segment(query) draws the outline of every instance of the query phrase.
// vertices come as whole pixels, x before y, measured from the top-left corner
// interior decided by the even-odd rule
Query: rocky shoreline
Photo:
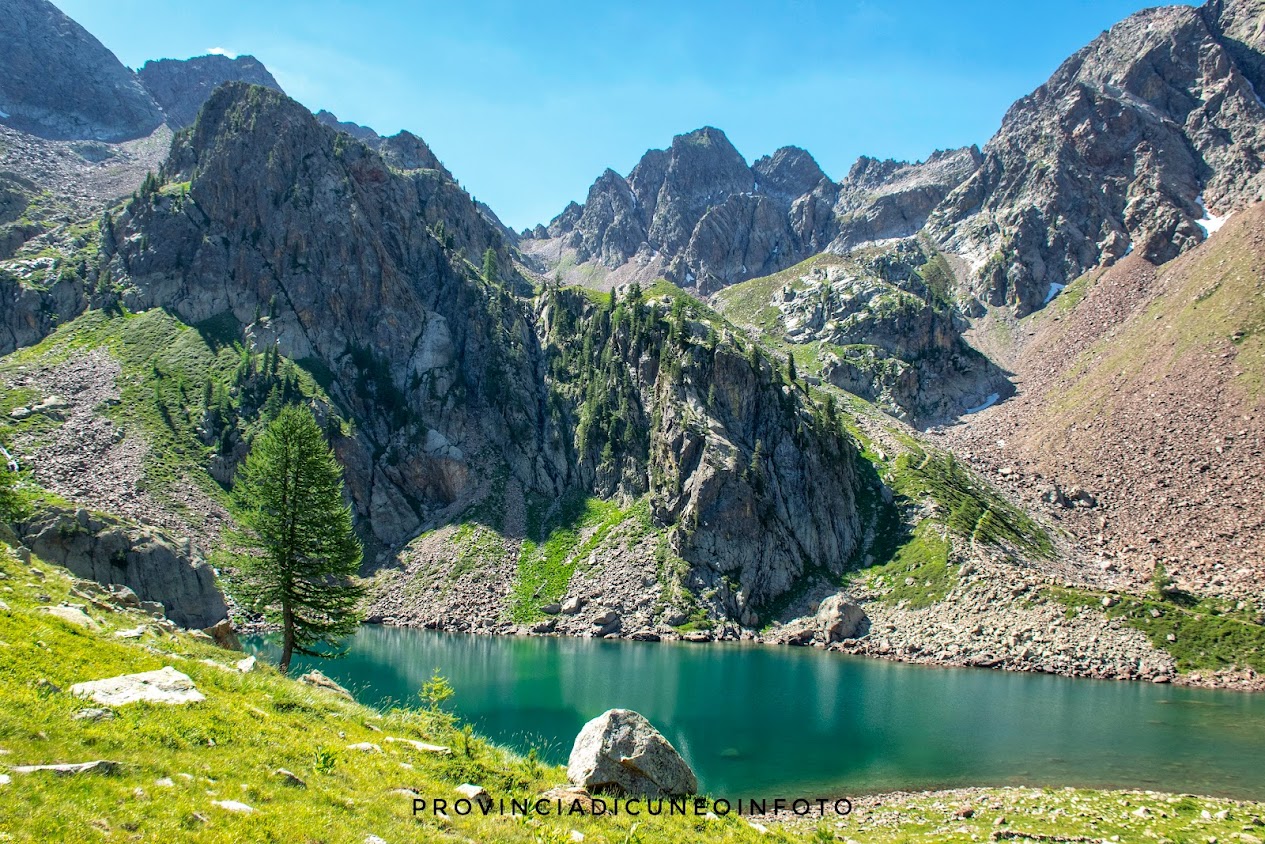
[[[711,629],[684,630],[661,624],[636,628],[621,626],[618,610],[570,598],[545,620],[527,626],[486,617],[407,620],[371,615],[369,623],[481,635],[567,636],[641,641],[728,642],[791,646],[810,646],[847,654],[942,667],[974,667],[1095,679],[1134,681],[1240,691],[1265,691],[1265,676],[1249,668],[1179,673],[1172,656],[1154,647],[1142,632],[1129,626],[1122,620],[1091,610],[1068,616],[1067,608],[1043,593],[1057,582],[1034,575],[1018,576],[1011,569],[1009,580],[1000,579],[996,570],[989,576],[977,570],[997,565],[977,562],[964,567],[965,574],[945,599],[921,610],[886,603],[873,591],[857,590],[852,598],[865,615],[843,638],[823,635],[820,617],[814,615],[760,631],[725,622]]]

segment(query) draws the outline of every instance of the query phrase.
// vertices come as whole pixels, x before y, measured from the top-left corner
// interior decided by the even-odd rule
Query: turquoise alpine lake
[[[337,660],[296,659],[292,674],[315,667],[351,690],[360,702],[377,707],[418,705],[418,688],[436,669],[456,688],[451,708],[480,734],[523,753],[535,746],[545,761],[564,764],[574,738],[585,722],[611,707],[637,710],[659,728],[697,772],[703,790],[716,797],[836,796],[899,790],[1012,785],[1136,788],[1265,800],[1265,696],[1141,683],[1086,680],[975,669],[936,668],[848,656],[812,649],[729,643],[649,643],[549,637],[476,636],[367,625],[348,641],[349,654]],[[251,649],[275,657],[274,647],[254,639]]]

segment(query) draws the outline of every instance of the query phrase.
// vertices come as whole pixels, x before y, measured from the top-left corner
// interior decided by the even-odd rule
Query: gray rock
[[[306,782],[294,773],[286,769],[280,768],[273,772],[274,776],[280,778],[286,785],[299,788],[307,788]]]
[[[314,669],[309,672],[299,677],[298,681],[305,684],[329,691],[348,700],[355,700],[350,692],[346,689],[319,671]]]
[[[658,796],[687,795],[697,792],[697,777],[672,745],[641,715],[630,710],[612,709],[585,724],[575,740],[568,762],[568,778],[572,784],[596,793]]]
[[[76,626],[94,630],[99,628],[98,623],[84,612],[83,608],[71,606],[46,606],[37,607],[37,611],[60,619]]]
[[[175,129],[182,129],[192,124],[201,108],[216,87],[228,81],[239,81],[266,87],[280,91],[280,87],[269,71],[253,56],[245,55],[232,58],[220,55],[205,55],[183,60],[167,59],[146,62],[137,72],[140,83],[163,110],[168,125]]]
[[[200,632],[208,636],[220,647],[229,650],[241,650],[241,645],[229,619],[225,618]]]
[[[114,718],[114,713],[108,709],[88,708],[79,711],[72,715],[72,720],[78,721],[83,720],[94,721],[109,720]]]
[[[207,699],[196,688],[191,678],[169,666],[158,670],[114,677],[101,680],[74,684],[71,688],[71,693],[79,697],[84,697],[106,706],[116,707],[142,701],[151,703],[174,704],[197,703]]]
[[[1100,263],[1113,263],[1131,251],[1155,264],[1168,261],[1206,239],[1198,197],[1218,216],[1259,199],[1265,186],[1265,107],[1258,98],[1262,63],[1259,8],[1241,2],[1211,2],[1200,7],[1168,6],[1141,11],[1117,24],[1068,59],[1046,83],[1011,106],[998,133],[985,147],[982,164],[933,213],[927,229],[949,250],[965,256],[972,264],[969,283],[982,301],[1011,305],[1022,315],[1041,306],[1053,291]]]
[[[456,792],[468,800],[473,804],[476,804],[485,810],[491,807],[493,802],[491,797],[487,791],[482,787],[471,783],[463,783],[456,788]]]
[[[562,604],[560,609],[562,614],[567,615],[573,615],[577,614],[587,601],[583,597],[575,596],[566,599]]]

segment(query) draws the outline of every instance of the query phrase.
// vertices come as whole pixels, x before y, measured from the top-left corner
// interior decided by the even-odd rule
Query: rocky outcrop
[[[5,22],[0,31],[0,123],[46,138],[116,141],[147,136],[162,123],[162,113],[131,71],[95,38],[47,0],[1,0],[0,16]]]
[[[681,286],[704,292],[784,268],[802,257],[804,240],[791,219],[817,219],[808,211],[792,215],[792,205],[801,195],[830,184],[812,157],[801,149],[787,146],[749,166],[720,130],[706,127],[674,138],[668,150],[649,150],[626,179],[609,169],[593,184],[583,207],[573,203],[547,227],[524,233],[523,249],[551,274],[568,251],[578,264],[623,271],[620,281],[648,281],[663,275]]]
[[[1265,183],[1261,162],[1265,147],[1265,107],[1256,93],[1263,59],[1259,34],[1265,14],[1253,0],[1229,0],[1200,7],[1173,6],[1144,10],[1119,23],[1067,60],[1046,83],[1011,106],[997,135],[985,146],[983,163],[935,210],[928,228],[946,249],[968,259],[971,289],[986,303],[1013,305],[1021,315],[1041,306],[1060,287],[1101,262],[1110,263],[1133,251],[1155,263],[1167,261],[1202,241],[1218,218],[1260,197]]]
[[[142,600],[162,604],[168,618],[180,626],[192,629],[210,628],[227,616],[226,604],[215,583],[215,573],[207,563],[192,556],[189,549],[150,529],[127,525],[115,519],[81,510],[74,511],[51,509],[19,525],[19,533],[26,545],[39,557],[65,567],[78,576],[104,585],[120,584],[129,588]]]
[[[975,146],[947,151],[936,151],[923,162],[910,163],[861,157],[854,165],[845,179],[839,184],[833,212],[836,226],[818,234],[819,238],[829,233],[833,234],[826,249],[841,255],[865,243],[913,236],[923,228],[932,212],[949,194],[978,168],[983,156]]]
[[[202,106],[217,86],[226,82],[237,81],[260,85],[280,91],[280,86],[266,67],[253,56],[245,55],[232,58],[221,55],[206,55],[185,59],[163,59],[146,62],[137,72],[140,83],[162,109],[168,125],[175,129],[182,129],[192,124]]]
[[[720,292],[712,302],[725,316],[767,337],[771,344],[811,349],[811,356],[798,355],[805,372],[881,406],[890,413],[921,428],[960,416],[964,411],[1011,395],[1014,390],[1004,372],[964,341],[965,321],[955,311],[951,297],[953,276],[943,256],[917,239],[906,239],[847,257],[823,255],[784,273],[739,284]]]
[[[569,758],[567,770],[569,782],[592,793],[637,796],[682,796],[696,793],[698,786],[696,776],[669,741],[640,714],[630,710],[612,709],[586,723],[576,738]]]

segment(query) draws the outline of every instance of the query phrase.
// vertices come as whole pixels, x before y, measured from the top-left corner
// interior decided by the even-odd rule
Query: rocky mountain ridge
[[[669,150],[650,150],[626,179],[609,170],[595,182],[584,205],[572,204],[549,224],[531,231],[522,248],[548,273],[559,273],[569,281],[603,287],[658,275],[705,295],[727,285],[779,271],[823,250],[842,254],[856,247],[922,232],[951,259],[966,307],[977,315],[987,306],[1008,306],[1022,315],[1041,307],[1081,273],[1137,250],[1151,261],[1164,262],[1201,243],[1219,218],[1262,197],[1261,136],[1265,107],[1257,94],[1265,59],[1259,25],[1265,12],[1255,0],[1211,0],[1197,9],[1180,5],[1142,11],[1117,24],[1064,63],[1046,84],[1014,103],[986,147],[937,152],[918,165],[861,158],[842,182],[832,183],[805,151],[787,147],[749,167],[718,130],[708,128],[675,138]]]
[[[605,286],[664,277],[703,296],[743,280],[769,275],[826,250],[842,252],[859,243],[914,235],[921,229],[931,209],[971,172],[980,153],[973,149],[939,152],[920,164],[860,159],[843,183],[832,183],[809,153],[797,147],[785,147],[748,165],[720,130],[706,127],[675,138],[667,150],[649,150],[626,179],[609,169],[593,184],[583,206],[574,203],[548,225],[524,233],[520,247],[542,272],[559,274],[567,283],[587,282]]]

